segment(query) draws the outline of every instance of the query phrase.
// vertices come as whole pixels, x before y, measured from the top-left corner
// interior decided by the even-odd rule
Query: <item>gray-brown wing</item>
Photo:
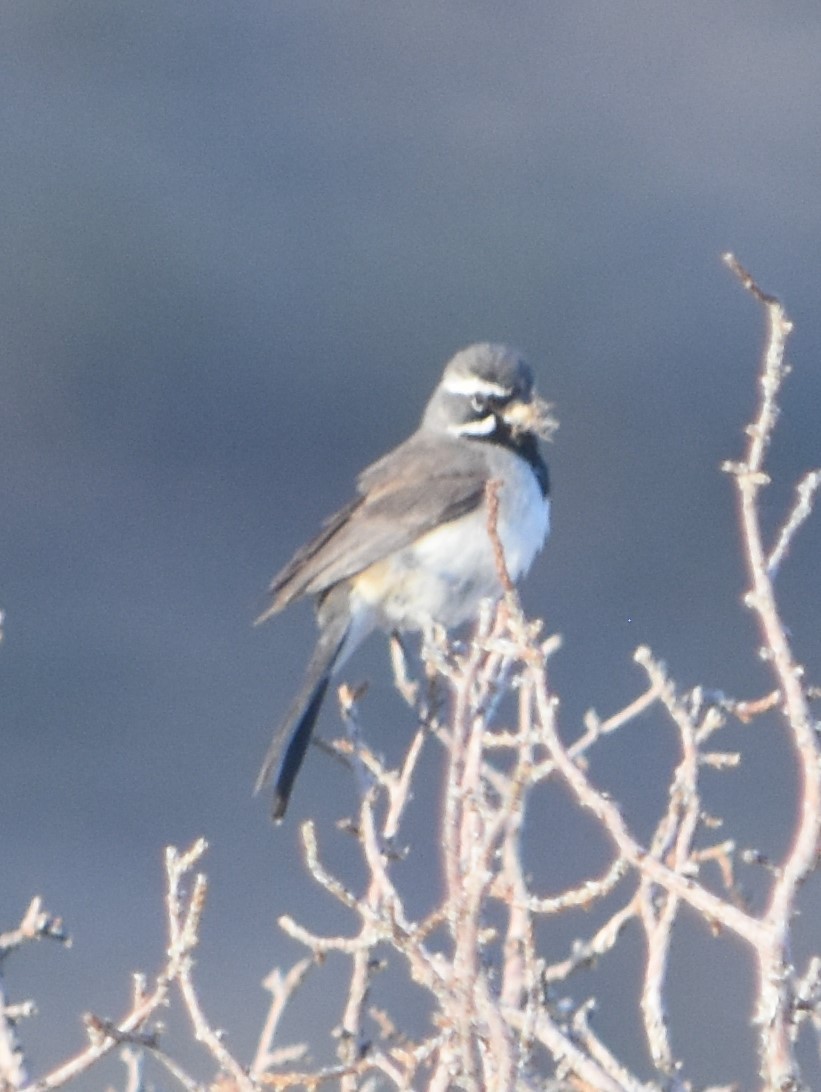
[[[482,504],[486,479],[485,464],[479,453],[440,436],[431,438],[417,434],[408,441],[365,470],[358,481],[360,496],[329,519],[317,536],[300,549],[272,582],[270,589],[275,601],[262,618],[283,608],[302,594],[318,594],[405,546],[437,525],[456,519]]]

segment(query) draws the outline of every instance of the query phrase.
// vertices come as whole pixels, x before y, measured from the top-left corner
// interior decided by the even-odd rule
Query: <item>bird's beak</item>
[[[526,433],[532,433],[549,442],[558,427],[558,422],[552,415],[552,405],[534,395],[532,400],[528,402],[516,401],[509,404],[504,410],[501,416],[511,429],[514,435]]]

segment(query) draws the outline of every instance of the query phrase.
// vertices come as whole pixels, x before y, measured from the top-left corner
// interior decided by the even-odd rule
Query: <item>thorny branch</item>
[[[414,681],[394,646],[398,690],[418,715],[419,727],[397,769],[392,769],[364,742],[356,693],[345,687],[339,692],[346,735],[333,748],[354,772],[359,808],[345,828],[356,842],[367,879],[357,886],[325,863],[316,824],[304,823],[301,832],[306,867],[320,889],[357,923],[348,935],[319,936],[285,915],[280,927],[309,952],[288,971],[274,970],[263,982],[271,998],[252,1063],[245,1067],[205,1017],[191,974],[207,889],[204,876],[194,873],[206,846],[201,840],[184,853],[169,849],[166,860],[169,945],[165,964],[151,988],[138,976],[129,1013],[117,1021],[87,1016],[88,1044],[76,1057],[33,1082],[27,1075],[13,1029],[25,1010],[0,1002],[0,1091],[48,1092],[87,1070],[114,1047],[123,1049],[130,1089],[141,1087],[144,1060],[157,1060],[183,1089],[203,1087],[167,1054],[155,1015],[175,995],[186,1012],[224,1091],[293,1088],[479,1090],[581,1089],[683,1092],[693,1087],[668,1014],[674,927],[685,907],[720,936],[738,941],[759,973],[754,1004],[763,1088],[787,1091],[805,1087],[795,1051],[799,1035],[812,1036],[821,1048],[821,952],[813,953],[802,973],[793,964],[789,946],[800,888],[816,865],[821,831],[821,753],[810,706],[820,688],[808,685],[778,609],[773,583],[821,488],[821,469],[806,474],[773,544],[765,544],[759,520],[760,493],[769,481],[764,465],[776,421],[789,323],[779,302],[761,291],[733,257],[724,260],[764,308],[770,329],[760,375],[761,399],[742,461],[726,465],[736,484],[749,590],[744,600],[758,622],[764,655],[773,675],[771,693],[739,700],[702,688],[682,693],[660,661],[645,647],[634,654],[647,683],[635,699],[604,718],[591,710],[572,743],[560,729],[558,700],[549,688],[547,665],[560,642],[523,617],[507,574],[496,524],[501,483],[491,482],[487,491],[488,528],[505,594],[496,612],[484,611],[471,644],[463,648],[432,634],[424,650],[429,685]],[[783,860],[769,863],[725,833],[703,806],[701,770],[732,771],[744,755],[714,746],[728,716],[747,722],[778,712],[799,772],[795,834]],[[650,712],[669,726],[679,751],[662,812],[644,841],[632,831],[617,802],[595,784],[587,762],[597,746]],[[539,795],[560,791],[597,822],[607,856],[591,874],[552,892],[546,875],[534,880],[525,864]],[[595,984],[590,972],[616,949],[631,928],[644,942],[641,990],[622,1013],[645,1039],[648,1061],[644,1074],[635,1073],[591,1025]],[[311,1062],[307,1043],[280,1043],[281,1018],[301,985],[333,954],[347,962],[347,988],[337,1033],[337,1062],[323,1067]],[[444,799],[429,848],[414,845],[406,833],[420,755],[433,745],[442,748]],[[410,1036],[397,1017],[372,1004],[375,982],[387,970],[402,975],[427,998],[428,1031]],[[27,939],[63,933],[35,902],[18,929],[0,936],[0,958]],[[426,911],[411,912],[418,899],[400,866],[407,856],[434,860]],[[565,952],[544,952],[539,925],[558,915],[571,915],[577,938]],[[756,915],[739,898],[736,872],[756,865],[768,886],[765,909]],[[441,700],[432,700],[430,678],[435,677]]]

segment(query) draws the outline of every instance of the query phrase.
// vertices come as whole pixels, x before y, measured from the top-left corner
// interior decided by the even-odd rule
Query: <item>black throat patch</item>
[[[549,473],[547,465],[542,456],[536,436],[529,432],[515,433],[505,421],[497,416],[495,429],[485,435],[472,434],[467,437],[473,442],[489,443],[497,445],[517,454],[529,464],[536,478],[543,496],[549,496]]]

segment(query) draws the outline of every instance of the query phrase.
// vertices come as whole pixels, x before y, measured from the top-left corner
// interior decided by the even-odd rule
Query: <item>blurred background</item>
[[[607,715],[644,685],[630,656],[647,642],[684,687],[700,683],[752,698],[771,689],[740,596],[744,586],[731,484],[718,466],[739,453],[754,402],[763,317],[719,260],[732,248],[767,290],[781,295],[796,326],[764,518],[776,528],[800,473],[819,464],[821,226],[821,11],[816,4],[713,0],[684,5],[577,3],[340,3],[26,1],[0,9],[0,285],[1,605],[6,614],[0,722],[2,786],[0,929],[14,925],[35,893],[66,920],[74,947],[34,946],[7,965],[10,998],[36,997],[41,1014],[21,1029],[36,1073],[83,1044],[80,1012],[115,1017],[128,1006],[131,971],[159,969],[164,947],[162,847],[206,836],[212,888],[197,971],[204,1006],[238,1055],[249,1059],[265,1008],[262,974],[300,953],[275,926],[284,912],[319,930],[349,926],[301,869],[297,825],[312,815],[339,871],[355,854],[331,826],[354,802],[352,782],[330,758],[313,749],[281,830],[250,792],[259,762],[311,648],[314,626],[308,605],[253,630],[269,578],[329,512],[349,498],[356,472],[411,431],[447,357],[471,340],[507,340],[525,351],[562,423],[549,455],[554,485],[554,534],[522,591],[527,609],[565,637],[552,668],[568,739],[590,705]],[[671,1013],[676,1051],[695,1081],[755,1083],[746,958],[685,919],[674,945]],[[707,781],[708,803],[743,841],[777,857],[788,843],[795,781],[777,718],[729,728],[721,744],[745,750],[743,769]],[[593,771],[644,837],[663,806],[676,741],[660,717],[648,716],[600,752]],[[530,818],[532,864],[546,893],[590,873],[589,826],[563,803],[545,799]],[[821,516],[803,530],[780,580],[783,609],[812,680],[819,682]],[[630,1029],[640,941],[636,933],[589,986],[603,998],[596,1029],[641,1075],[648,1061]],[[350,681],[371,680],[361,716],[375,748],[398,754],[410,725],[392,692],[384,642],[375,638],[346,668]],[[317,1032],[317,1058],[331,1050],[319,1032],[337,1019],[339,998],[326,972],[323,987],[308,987],[284,1027],[285,1039]],[[408,832],[424,831],[438,799],[439,759],[431,750]],[[818,945],[819,880],[808,884],[796,958]],[[544,941],[557,959],[575,934],[555,925]],[[339,726],[332,701],[321,719],[325,735]]]

